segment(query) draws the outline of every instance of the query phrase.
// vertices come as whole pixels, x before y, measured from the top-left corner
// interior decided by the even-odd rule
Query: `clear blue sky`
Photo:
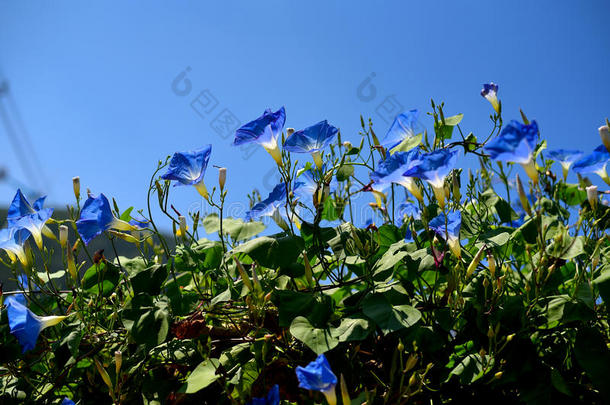
[[[3,1],[0,5],[0,73],[8,80],[48,180],[43,187],[53,205],[62,205],[72,200],[72,176],[80,175],[83,186],[116,198],[122,207],[144,208],[148,181],[157,161],[176,151],[213,144],[211,164],[227,167],[231,201],[246,201],[246,193],[256,186],[265,195],[273,180],[264,181],[275,163],[261,148],[248,159],[210,126],[213,118],[227,108],[242,124],[259,116],[265,108],[287,107],[287,125],[298,129],[325,119],[341,129],[344,138],[358,140],[359,114],[372,117],[378,133],[384,133],[389,126],[375,110],[390,95],[405,109],[429,110],[429,99],[445,100],[447,113],[464,113],[463,128],[481,135],[488,130],[489,105],[479,94],[482,83],[490,80],[499,84],[505,119],[519,118],[519,107],[538,122],[551,147],[578,148],[588,151],[600,143],[597,129],[610,114],[610,41],[609,6],[607,2],[521,1],[409,2],[405,1],[369,2],[288,1],[260,2],[83,2]],[[21,170],[4,130],[0,128],[0,165],[25,184],[37,184]],[[172,198],[177,209],[185,211],[200,200],[193,188],[176,188]],[[209,114],[195,112],[190,103],[205,90],[219,103]],[[181,97],[171,90],[174,78],[189,66],[190,94]],[[8,204],[14,193],[14,186],[0,183],[0,205]],[[370,74],[376,93],[358,92],[358,87]],[[206,184],[216,184],[217,172],[211,167],[206,175]],[[425,117],[422,121],[430,130],[432,125]]]

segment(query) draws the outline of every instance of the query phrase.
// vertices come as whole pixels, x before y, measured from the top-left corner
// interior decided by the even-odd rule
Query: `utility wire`
[[[12,145],[13,149],[24,172],[30,181],[36,181],[36,177],[30,163],[25,151],[22,146],[7,113],[1,99],[0,101],[0,118],[2,121],[7,135]],[[6,82],[0,84],[0,97],[4,94],[7,88]]]

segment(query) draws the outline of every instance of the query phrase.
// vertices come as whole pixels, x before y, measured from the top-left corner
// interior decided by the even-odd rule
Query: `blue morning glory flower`
[[[557,149],[548,152],[548,156],[561,164],[563,173],[564,180],[567,178],[568,172],[571,165],[582,157],[585,154],[582,152],[577,150],[573,150]]]
[[[7,216],[7,223],[9,227],[14,226],[28,229],[31,233],[38,247],[42,250],[42,233],[51,238],[56,239],[51,230],[46,226],[46,222],[50,219],[54,209],[44,209],[43,207],[46,196],[39,197],[32,205],[19,189],[18,189],[8,209]]]
[[[607,173],[606,168],[607,164],[610,159],[610,154],[604,145],[600,145],[590,154],[585,156],[574,164],[572,170],[577,173],[582,174],[594,173],[600,176],[606,183],[610,184],[610,180]]]
[[[24,247],[24,244],[29,237],[31,233],[26,229],[13,226],[5,229],[0,229],[0,249],[4,250],[13,262],[18,259],[24,266],[28,262]]]
[[[293,193],[305,201],[313,201],[314,206],[318,206],[323,200],[326,197],[337,188],[337,182],[334,177],[328,185],[321,182],[322,193],[318,193],[318,174],[312,170],[308,169],[299,174],[297,178],[294,180]],[[322,173],[326,171],[323,166]]]
[[[48,208],[46,209],[41,209],[34,213],[26,215],[21,218],[15,222],[15,226],[21,228],[27,229],[33,237],[39,249],[42,249],[43,242],[42,239],[42,233],[46,223],[51,217],[53,212],[53,208]]]
[[[425,154],[421,154],[416,164],[402,174],[408,177],[416,177],[427,181],[432,187],[440,207],[444,208],[445,198],[444,183],[445,179],[454,168],[457,160],[458,150],[440,149]]]
[[[73,401],[66,397],[67,398],[64,398],[60,404],[61,405],[75,405],[75,403]]]
[[[247,211],[245,216],[247,221],[259,219],[264,216],[274,216],[275,211],[279,210],[280,206],[286,202],[286,188],[285,183],[278,183],[270,193],[267,198],[259,202],[252,207],[251,210]]]
[[[207,145],[202,148],[197,150],[182,152],[176,152],[172,157],[167,171],[160,177],[163,179],[177,181],[176,185],[193,185],[204,198],[208,199],[208,193],[203,180],[210,156],[211,152],[211,145]]]
[[[283,145],[284,149],[291,152],[300,153],[311,153],[315,162],[317,167],[321,169],[323,164],[320,152],[332,142],[338,132],[337,128],[329,124],[326,120],[301,130],[295,132],[288,136]]]
[[[269,391],[266,397],[258,398],[252,398],[250,402],[246,405],[279,405],[280,399],[279,387],[276,383]]]
[[[538,178],[538,175],[533,157],[538,131],[538,126],[535,120],[529,124],[523,124],[513,119],[501,132],[497,137],[484,147],[485,152],[489,154],[491,158],[499,161],[517,163],[521,164],[530,178],[536,183]]]
[[[461,257],[461,250],[459,234],[461,223],[461,211],[453,211],[446,215],[443,213],[431,220],[428,225],[430,229],[434,231],[439,236],[445,238],[450,249],[457,257]]]
[[[5,301],[9,323],[10,331],[17,339],[22,347],[22,351],[25,352],[34,348],[39,334],[43,329],[57,324],[67,317],[65,316],[39,316],[35,314],[13,297],[9,296]]]
[[[99,196],[89,195],[81,211],[79,220],[76,221],[77,229],[83,240],[86,245],[98,235],[105,231],[112,229],[127,231],[137,230],[136,227],[115,217],[111,210],[109,202],[104,194],[100,194]]]
[[[21,218],[27,215],[33,214],[43,209],[44,202],[47,196],[39,197],[32,205],[23,194],[20,189],[17,189],[15,196],[8,209],[7,216],[7,220],[8,226],[13,226]]]
[[[332,371],[328,362],[324,354],[320,354],[315,361],[311,362],[305,367],[298,366],[296,369],[296,373],[299,383],[299,387],[310,390],[319,391],[324,394],[328,402],[332,404],[336,403],[335,387],[337,383],[337,378]]]
[[[498,85],[491,82],[483,85],[483,89],[481,91],[481,95],[489,101],[494,109],[499,115],[500,111],[500,105],[497,96],[498,89]]]
[[[409,202],[402,202],[398,207],[398,215],[397,224],[400,228],[404,222],[405,218],[412,218],[415,220],[421,219],[421,212],[419,208],[416,204]]]
[[[380,161],[376,171],[369,174],[374,183],[373,188],[383,190],[390,186],[392,183],[399,184],[403,186],[420,201],[423,199],[421,191],[412,177],[405,176],[404,173],[420,162],[420,153],[416,148],[407,152],[395,152],[394,154],[387,156],[385,160]]]
[[[405,139],[410,138],[416,135],[416,128],[418,116],[419,114],[417,109],[414,109],[407,112],[397,115],[386,135],[379,144],[389,150],[390,150],[402,143]]]
[[[257,143],[264,147],[272,156],[278,165],[282,165],[281,153],[279,149],[277,140],[283,129],[286,117],[285,108],[281,107],[278,111],[274,112],[267,108],[260,117],[242,126],[236,131],[233,145],[236,146],[248,143]]]

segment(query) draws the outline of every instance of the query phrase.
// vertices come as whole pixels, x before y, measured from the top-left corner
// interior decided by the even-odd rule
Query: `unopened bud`
[[[418,356],[414,354],[411,354],[407,360],[404,372],[406,373],[407,372],[412,369],[416,365],[418,360]]]
[[[60,225],[59,228],[59,239],[62,249],[66,247],[68,236],[68,227],[65,225]]]
[[[351,150],[353,146],[352,146],[351,142],[347,141],[343,142],[343,147],[347,149],[347,150]]]
[[[457,173],[458,172],[454,172],[452,179],[452,184],[454,200],[458,203],[461,199],[460,184],[459,177]]]
[[[183,216],[179,216],[179,228],[181,236],[185,236],[186,234],[187,229],[186,218]]]
[[[221,167],[220,169],[219,167],[219,185],[221,192],[222,190],[223,192],[226,181],[226,173],[227,169],[225,167]]]
[[[413,373],[410,378],[409,381],[409,386],[413,386],[417,384],[418,380],[416,373]]]
[[[606,148],[610,151],[610,134],[608,125],[606,125],[599,127],[599,133],[602,141]]]
[[[586,187],[587,198],[592,209],[595,210],[597,205],[598,199],[598,187],[594,185],[593,185]]]
[[[491,339],[495,336],[495,332],[493,328],[490,325],[488,329],[487,336],[490,340]]]
[[[481,348],[479,352],[479,354],[481,357],[485,357],[487,353],[485,349],[483,348]]]
[[[528,199],[525,192],[523,185],[518,174],[516,176],[516,182],[520,201],[523,208],[528,215],[531,215],[531,210]]]
[[[488,265],[492,278],[495,278],[496,265],[495,258],[491,253],[488,253],[487,260],[488,258]]]
[[[77,177],[73,177],[72,182],[73,180],[73,186],[74,194],[77,200],[80,200],[80,180],[79,176],[75,176]]]
[[[472,261],[468,267],[466,273],[466,278],[467,278],[471,277],[481,260],[483,253],[485,249],[485,245],[483,245],[477,252],[474,257]]]
[[[400,352],[403,352],[404,350],[404,345],[400,340],[397,346],[397,350]]]
[[[516,335],[514,333],[509,335],[506,338],[506,342],[509,342],[513,340]]]
[[[487,289],[489,285],[489,282],[487,278],[484,278],[484,279],[482,283],[485,289]]]
[[[502,371],[495,373],[494,378],[495,379],[500,379],[502,377],[503,373]]]
[[[115,364],[116,373],[118,376],[122,365],[122,352],[117,350],[114,354]]]

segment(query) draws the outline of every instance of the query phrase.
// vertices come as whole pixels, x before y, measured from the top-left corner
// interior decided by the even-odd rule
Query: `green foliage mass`
[[[387,152],[379,144],[371,123],[363,123],[354,145],[339,141],[329,147],[323,169],[307,164],[318,173],[318,189],[310,201],[299,200],[289,191],[282,232],[272,234],[262,222],[224,217],[225,189],[213,187],[209,199],[210,212],[193,214],[187,232],[179,229],[180,220],[167,208],[171,184],[156,177],[168,162],[161,162],[151,181],[149,196],[172,221],[175,240],[169,241],[153,227],[139,234],[105,233],[111,241],[124,238],[142,253],[130,259],[107,251],[97,257],[76,239],[64,249],[48,238],[42,251],[28,250],[32,262],[23,266],[5,256],[2,260],[16,275],[26,273],[31,283],[24,288],[30,310],[41,315],[69,315],[63,322],[42,332],[34,349],[23,354],[16,338],[10,332],[5,309],[0,319],[0,403],[59,403],[65,396],[85,404],[240,404],[265,395],[271,386],[279,384],[282,403],[314,404],[326,401],[320,393],[300,389],[294,370],[324,353],[337,377],[343,378],[352,404],[524,403],[529,404],[582,403],[610,403],[610,362],[608,312],[610,297],[610,209],[600,202],[591,205],[584,188],[591,183],[583,177],[574,185],[558,178],[540,146],[537,159],[538,181],[529,183],[531,213],[523,214],[512,182],[518,167],[494,162],[483,153],[484,142],[499,133],[503,125],[499,113],[491,117],[493,128],[486,136],[463,135],[460,115],[444,118],[443,106],[433,105],[434,134],[420,133],[399,145],[398,150],[460,148],[462,155],[480,163],[476,172],[455,169],[446,180],[446,205],[442,210],[431,189],[416,179],[425,196],[420,203],[397,184],[375,201],[367,174]],[[461,258],[455,255],[442,236],[430,231],[429,222],[444,211],[461,211]],[[289,188],[299,173],[291,155],[284,151],[280,174]],[[399,217],[396,207],[408,198],[418,206],[421,216]],[[48,268],[45,259],[53,250],[62,251],[64,268]],[[70,218],[56,222],[75,230],[81,202],[70,209]],[[361,228],[356,213],[365,210],[374,222]],[[115,203],[115,216],[131,220],[131,209],[121,213]],[[333,179],[339,186],[329,193],[321,192]],[[153,225],[155,220],[150,209],[144,214]],[[70,264],[76,267],[76,279],[70,275]],[[352,202],[363,196],[369,205]],[[251,195],[251,206],[261,198]],[[204,232],[218,237],[202,239]]]

